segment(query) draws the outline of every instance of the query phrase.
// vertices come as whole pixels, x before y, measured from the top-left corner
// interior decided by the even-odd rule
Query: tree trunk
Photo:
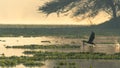
[[[113,0],[110,0],[111,10],[112,8],[112,14],[113,18],[117,18],[117,15],[116,8],[115,4]]]
[[[112,7],[112,10],[113,18],[116,18],[117,17],[116,8],[114,4]]]

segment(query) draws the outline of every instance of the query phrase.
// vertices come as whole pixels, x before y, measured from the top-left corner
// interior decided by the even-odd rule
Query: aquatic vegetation
[[[67,65],[67,62],[60,62],[57,64],[62,66],[64,65]]]
[[[29,67],[34,67],[39,66],[37,67],[44,65],[43,63],[32,61],[27,61],[23,63],[24,66]]]
[[[11,67],[18,65],[16,64],[20,64],[19,59],[20,58],[16,57],[12,56],[13,57],[0,57],[0,66],[4,66],[2,67],[6,66]]]
[[[37,51],[25,51],[24,54],[31,54],[35,57],[40,57],[46,59],[120,59],[120,55],[114,54],[109,54],[101,53],[97,53],[83,52],[72,52],[68,53],[62,52],[49,52],[45,51],[47,52]]]
[[[64,66],[62,65],[66,66],[65,65],[73,66],[77,64],[74,62],[70,62],[60,61],[62,62],[58,62],[57,65]]]
[[[66,49],[71,48],[80,48],[80,45],[25,45],[23,46],[6,46],[6,48],[13,48],[26,49],[59,49],[68,48]]]
[[[40,66],[45,65],[41,62],[46,60],[50,60],[55,59],[53,60],[59,59],[57,60],[61,59],[65,59],[63,60],[70,59],[106,59],[104,60],[111,59],[120,59],[120,53],[112,54],[98,53],[83,52],[72,52],[68,53],[62,52],[49,52],[45,51],[47,52],[37,51],[26,51],[23,53],[27,54],[31,54],[34,56],[19,56],[21,57],[13,56],[9,57],[1,56],[0,59],[0,66],[5,67],[5,66],[9,67],[13,67],[19,64],[22,64],[29,67]],[[74,68],[72,67],[76,68],[75,65],[76,67],[76,63],[74,62],[61,62],[63,61],[59,62],[58,61],[57,66],[54,67],[54,68],[62,66],[64,66],[69,65],[67,66]],[[91,66],[89,67],[91,68]]]
[[[0,66],[7,66],[12,67],[17,65],[18,64],[16,60],[6,59],[2,60],[0,60]]]
[[[91,64],[90,67],[91,68],[93,68]]]
[[[58,61],[54,67],[55,68],[59,67],[60,68],[64,68],[62,67],[69,68],[76,68],[76,62],[70,62],[65,60],[63,61]]]
[[[38,59],[35,58],[37,57],[33,57],[23,56],[19,57],[15,56],[10,56],[12,57],[0,57],[0,66],[5,67],[13,67],[17,65],[22,64],[26,66],[31,66],[29,67],[34,66],[41,66],[45,64],[41,63]]]

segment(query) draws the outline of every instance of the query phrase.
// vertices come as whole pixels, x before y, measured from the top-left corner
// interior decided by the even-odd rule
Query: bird
[[[83,45],[84,47],[85,43],[92,44],[94,47],[95,43],[93,42],[95,38],[95,33],[92,31],[88,41],[84,40],[83,41]]]

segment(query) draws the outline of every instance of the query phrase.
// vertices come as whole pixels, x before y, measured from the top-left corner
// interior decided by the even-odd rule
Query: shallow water
[[[34,44],[39,45],[62,45],[66,44],[73,45],[80,45],[80,39],[66,39],[62,38],[50,37],[46,37],[42,36],[44,37],[0,37],[0,54],[4,53],[6,57],[7,56],[11,56],[16,55],[14,56],[19,56],[23,55],[22,52],[23,52],[27,49],[6,49],[5,46],[13,46],[28,45]],[[43,41],[50,41],[50,43],[48,42],[40,42]],[[72,44],[70,43],[74,41],[74,42],[76,43]]]
[[[36,50],[46,51],[55,52],[53,51],[64,52],[78,52],[82,51],[87,52],[99,52],[111,54],[115,53],[120,52],[120,47],[118,43],[114,43],[113,39],[97,38],[98,41],[95,40],[96,44],[97,43],[95,47],[91,47],[91,45],[87,44],[85,44],[87,45],[83,48],[81,40],[85,40],[83,39],[73,39],[58,37],[44,37],[46,36],[38,37],[24,37],[20,36],[22,37],[0,37],[0,54],[4,53],[6,57],[7,56],[21,56],[25,54],[21,53],[25,51],[26,50],[30,50],[28,49],[6,49],[5,46],[11,46],[18,45],[16,46],[23,45],[29,45],[33,44],[42,45],[63,45],[67,44],[72,45],[80,45],[81,47],[82,48],[71,49],[73,48],[69,49],[38,49]],[[91,65],[94,68],[119,68],[120,66],[120,61],[118,60],[82,60],[78,59],[72,60],[74,59],[71,59],[67,60],[48,60],[44,62],[46,64],[43,66],[39,68],[53,68],[58,66],[60,66],[56,64],[59,62],[65,62],[69,63],[70,62],[74,62],[75,64],[75,65],[71,67],[68,65],[64,65],[59,67],[62,68],[74,68],[72,67],[81,68],[90,68]],[[27,68],[25,67],[21,64],[14,67],[12,68]],[[113,42],[108,44],[104,44],[102,43],[106,41],[107,42]],[[49,42],[40,42],[42,41],[51,41]],[[33,68],[38,68],[36,67],[35,67]],[[99,41],[101,42],[98,42]]]
[[[22,37],[0,37],[0,54],[4,53],[6,57],[7,56],[14,56],[12,55],[18,56],[25,55],[21,53],[23,52],[27,49],[6,49],[5,46],[12,46],[27,45],[35,44],[38,45],[63,45],[67,44],[72,45],[76,45],[81,46],[81,48],[71,49],[73,48],[69,49],[53,49],[55,50],[51,49],[41,49],[39,50],[46,51],[50,51],[55,52],[53,51],[64,52],[81,52],[79,51],[83,52],[81,51],[90,52],[99,52],[111,54],[113,53],[120,52],[120,45],[118,44],[112,44],[115,42],[111,39],[108,39],[108,40],[105,38],[97,38],[97,40],[99,40],[97,41],[95,39],[95,43],[96,42],[98,43],[96,45],[96,46],[91,48],[89,44],[85,44],[87,45],[83,48],[81,40],[84,40],[82,39],[78,39],[80,38],[74,39],[67,38],[57,37],[53,37],[49,36],[49,37],[44,36],[40,37],[24,37],[20,36]],[[110,44],[100,44],[105,41],[110,42],[112,43]],[[50,41],[48,42],[40,42],[42,41]],[[101,41],[99,43],[98,42],[98,41]]]
[[[75,68],[73,67],[78,68],[90,68],[90,66],[93,68],[119,68],[120,66],[120,60],[91,60],[77,59],[73,59],[71,60],[49,60],[45,61],[46,65],[41,67],[42,68],[52,68],[60,66],[58,67],[63,68]],[[60,65],[58,64],[62,62],[63,63],[68,63],[65,65]],[[71,63],[76,63],[73,65],[69,64]]]
[[[79,59],[69,59],[65,60],[47,60],[42,63],[45,63],[45,65],[40,67],[31,67],[32,68],[91,68],[89,67],[96,68],[119,68],[120,66],[120,60],[103,60],[99,59],[97,60],[93,60]],[[26,67],[21,64],[19,65],[15,66],[17,67],[11,67],[14,68],[30,68],[30,67]],[[67,63],[65,65],[61,65],[60,63]],[[75,64],[70,64],[73,63]]]

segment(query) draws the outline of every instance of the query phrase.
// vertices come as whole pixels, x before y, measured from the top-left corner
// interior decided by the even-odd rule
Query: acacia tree
[[[84,17],[93,17],[97,15],[100,11],[104,11],[111,15],[113,19],[114,18],[115,18],[119,16],[120,10],[120,0],[51,0],[50,2],[45,3],[45,5],[41,6],[40,8],[39,6],[39,11],[41,11],[48,15],[52,13],[57,13],[59,15],[61,13],[65,13],[70,11],[74,9],[76,11],[71,15],[76,16],[80,16],[82,15]],[[83,15],[87,13],[88,13],[87,15]]]

